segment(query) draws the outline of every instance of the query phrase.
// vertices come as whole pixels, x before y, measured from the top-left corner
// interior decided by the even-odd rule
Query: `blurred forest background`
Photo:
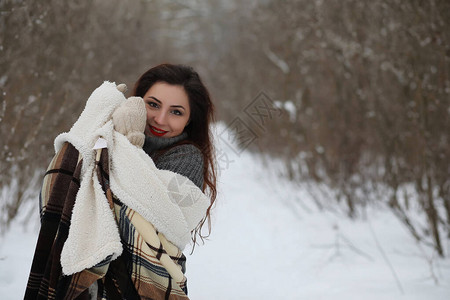
[[[68,131],[81,112],[90,93],[105,80],[125,83],[131,88],[137,77],[151,66],[164,62],[190,64],[199,72],[213,95],[217,110],[217,119],[233,125],[237,119],[255,136],[252,143],[241,142],[243,146],[284,162],[284,168],[276,171],[303,186],[308,182],[320,208],[331,209],[338,202],[345,206],[349,217],[356,218],[364,215],[364,206],[373,205],[391,208],[417,240],[434,248],[439,255],[446,256],[444,244],[450,239],[450,1],[446,0],[411,1],[389,0],[304,0],[204,1],[98,0],[76,1],[42,0],[0,0],[0,229],[3,233],[26,201],[36,201],[43,173],[53,154],[53,141],[57,134]],[[269,100],[272,110],[257,105],[260,92]],[[257,109],[264,126],[244,117],[252,116],[250,109]],[[272,111],[282,112],[282,117],[271,116]]]

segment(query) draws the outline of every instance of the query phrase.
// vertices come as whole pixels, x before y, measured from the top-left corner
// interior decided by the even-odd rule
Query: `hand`
[[[144,133],[146,121],[146,110],[144,100],[140,97],[130,97],[121,104],[113,113],[112,118],[115,130],[122,134],[126,136],[131,143],[136,146],[141,148],[143,146],[145,139]]]

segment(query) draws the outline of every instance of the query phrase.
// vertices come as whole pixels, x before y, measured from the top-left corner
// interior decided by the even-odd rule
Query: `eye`
[[[152,101],[147,102],[148,105],[153,108],[158,108],[159,106],[156,102]]]
[[[184,114],[179,110],[172,110],[172,114],[179,116],[180,116]]]

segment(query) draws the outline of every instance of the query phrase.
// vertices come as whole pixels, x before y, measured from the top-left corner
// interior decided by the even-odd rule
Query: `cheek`
[[[186,127],[188,125],[191,115],[189,111],[185,116],[184,120],[183,121],[183,127]]]
[[[184,129],[187,125],[189,119],[187,118],[181,121],[179,127],[182,129],[180,130],[184,130]]]
[[[150,121],[151,117],[152,119],[152,114],[150,109],[147,108],[146,112],[146,116],[147,122]]]
[[[184,127],[186,127],[188,125],[189,119],[186,119],[184,123]]]
[[[175,120],[172,124],[173,131],[174,130],[178,132],[182,132],[184,130],[185,124],[186,123],[185,120],[183,120],[177,119],[179,120]]]

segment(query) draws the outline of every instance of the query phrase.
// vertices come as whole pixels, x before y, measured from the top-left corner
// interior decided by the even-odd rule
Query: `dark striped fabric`
[[[63,276],[60,260],[61,251],[68,235],[72,210],[80,184],[80,176],[82,161],[77,150],[67,142],[52,160],[45,175],[40,195],[41,215],[41,227],[24,299],[184,299],[188,300],[185,273],[185,257],[179,249],[165,239],[163,235],[157,232],[153,226],[139,215],[115,198],[109,187],[108,149],[103,149],[96,162],[96,174],[111,208],[114,212],[120,233],[123,247],[123,254],[113,261],[108,257],[94,267],[69,276]]]

